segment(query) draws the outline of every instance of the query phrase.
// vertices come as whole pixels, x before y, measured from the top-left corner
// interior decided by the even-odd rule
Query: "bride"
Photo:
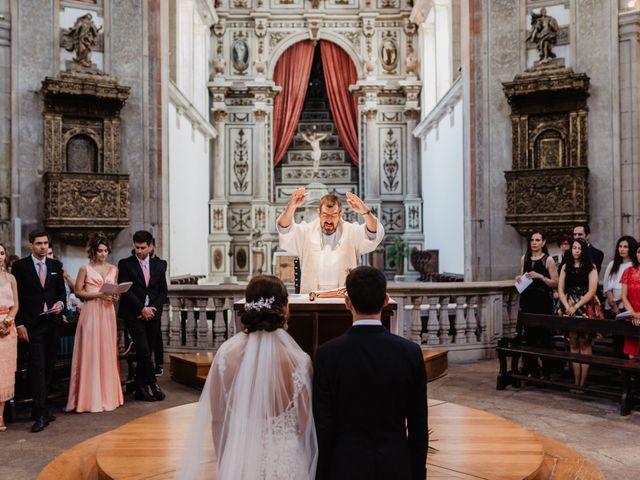
[[[312,368],[310,358],[285,331],[288,312],[288,295],[284,284],[275,276],[261,275],[253,278],[247,285],[245,311],[242,317],[243,331],[230,338],[217,351],[198,405],[198,411],[183,459],[177,473],[177,479],[217,478],[221,480],[242,480],[275,479],[307,480],[315,477],[317,454],[317,444],[311,406],[311,388]]]

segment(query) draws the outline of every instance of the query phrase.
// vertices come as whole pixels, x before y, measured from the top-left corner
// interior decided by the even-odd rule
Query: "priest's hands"
[[[360,198],[351,192],[346,192],[346,198],[347,202],[351,209],[355,212],[362,215],[366,214],[370,212],[369,208],[366,205]]]
[[[304,204],[307,196],[308,195],[304,187],[301,187],[295,190],[294,190],[289,201],[289,205],[296,208]]]

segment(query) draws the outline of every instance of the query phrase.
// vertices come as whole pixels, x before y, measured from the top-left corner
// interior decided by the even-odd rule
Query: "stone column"
[[[11,143],[11,80],[11,24],[9,18],[0,15],[0,78],[7,80],[0,83],[0,240],[9,248],[14,247],[13,240],[10,235],[11,227],[11,160],[12,156]],[[5,13],[8,9],[5,2],[0,2],[0,7],[4,7],[0,12]]]
[[[258,110],[254,112],[255,118],[253,167],[254,201],[267,201],[267,195],[268,179],[267,170],[267,162],[269,161],[267,157],[266,132],[266,124],[267,112],[262,110]]]
[[[212,189],[211,199],[209,203],[210,227],[208,243],[209,247],[209,276],[207,281],[211,283],[218,283],[223,281],[231,275],[231,260],[229,256],[231,244],[231,237],[228,232],[227,214],[228,204],[226,199],[225,124],[227,112],[223,110],[213,110],[213,117],[214,123],[217,134],[214,144],[212,159],[212,177],[211,181]]]
[[[366,110],[366,139],[364,156],[365,162],[364,196],[368,200],[379,201],[380,197],[380,164],[378,144],[377,114],[377,110],[373,109]]]
[[[620,184],[621,200],[620,204],[621,226],[621,231],[637,238],[640,234],[640,134],[637,129],[640,124],[640,109],[639,105],[640,91],[640,11],[634,10],[620,14],[619,22],[620,102]]]
[[[227,112],[220,110],[213,112],[214,120],[214,124],[217,134],[213,151],[213,169],[212,173],[213,179],[213,201],[225,201],[226,194],[225,189],[225,160],[224,156],[225,144],[225,121]]]
[[[406,198],[413,199],[420,197],[420,169],[419,140],[414,137],[413,133],[418,123],[419,116],[419,112],[415,110],[406,110],[405,117],[407,128],[407,152],[406,169],[407,175],[406,194]]]

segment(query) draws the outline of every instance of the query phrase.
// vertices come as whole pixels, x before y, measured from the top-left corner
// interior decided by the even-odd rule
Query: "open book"
[[[120,294],[124,293],[128,291],[132,285],[132,282],[124,282],[117,285],[113,284],[103,284],[99,291],[100,293],[111,294]]]

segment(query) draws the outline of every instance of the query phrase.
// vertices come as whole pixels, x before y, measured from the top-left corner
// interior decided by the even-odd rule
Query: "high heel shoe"
[[[0,432],[3,432],[7,430],[7,426],[3,423],[4,424],[0,425]],[[1,415],[0,417],[0,421],[3,421],[3,417]]]

